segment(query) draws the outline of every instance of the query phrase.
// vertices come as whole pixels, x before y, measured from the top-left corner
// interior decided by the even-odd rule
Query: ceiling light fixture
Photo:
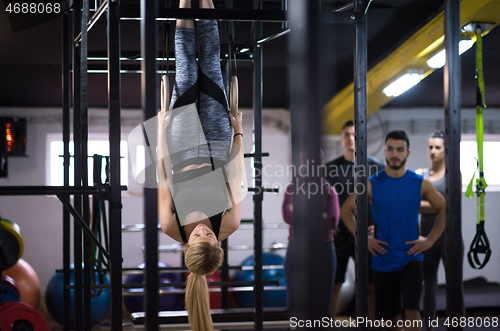
[[[435,69],[437,69],[443,67],[445,63],[446,59],[446,52],[447,51],[443,50],[438,53],[432,57],[426,62],[429,67]],[[459,43],[459,55],[460,55],[465,52],[472,47],[475,41],[471,40],[461,40]]]
[[[387,86],[382,92],[388,97],[396,97],[403,93],[420,82],[424,77],[424,75],[417,73],[407,73],[399,78],[395,81]]]

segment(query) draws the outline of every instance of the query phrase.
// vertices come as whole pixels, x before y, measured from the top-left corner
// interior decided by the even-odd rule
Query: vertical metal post
[[[81,88],[82,84],[81,79],[81,43],[74,44],[73,61],[73,89],[74,93],[73,102],[73,119],[74,163],[74,187],[81,187],[82,173],[81,134]],[[74,284],[75,288],[74,293],[74,323],[75,331],[81,331],[83,323],[82,290],[82,230],[80,225],[74,221]],[[75,0],[73,3],[73,40],[78,35],[81,30],[82,8],[82,0]],[[77,212],[81,214],[82,208],[82,195],[74,195],[74,207]]]
[[[288,10],[288,0],[282,0],[282,10]],[[282,29],[287,29],[288,27],[288,21],[284,21],[283,23],[282,21]]]
[[[144,189],[144,218],[145,228],[144,238],[145,248],[145,298],[144,303],[146,316],[145,323],[145,329],[153,331],[158,329],[159,317],[158,319],[159,301],[158,284],[159,280],[158,269],[158,235],[157,224],[158,220],[157,213],[157,189],[146,187]],[[141,64],[142,74],[142,101],[143,119],[145,121],[156,116],[157,109],[158,90],[156,84],[156,74],[157,26],[156,22],[157,12],[157,0],[141,0],[141,53],[143,60]],[[145,183],[156,183],[156,167],[152,166],[146,168],[145,173]],[[156,146],[156,141],[154,141],[152,146]],[[151,146],[145,146],[147,150]],[[150,152],[155,153],[155,149]]]
[[[80,142],[82,174],[82,186],[88,186],[88,74],[87,70],[88,66],[87,56],[88,52],[88,40],[87,23],[89,19],[89,0],[83,0],[83,8],[81,22],[80,60],[81,64],[80,68],[81,72],[80,79],[81,83],[80,88],[80,101],[81,105],[80,110],[81,141]],[[83,241],[84,245],[83,250],[84,271],[83,276],[84,280],[83,283],[84,287],[83,296],[84,316],[83,325],[86,331],[90,331],[91,327],[90,323],[91,319],[91,282],[91,274],[93,268],[91,265],[90,250],[91,248],[90,239],[87,235],[83,235]],[[90,212],[89,195],[83,196],[83,204],[82,217],[88,226],[90,223]]]
[[[447,261],[446,273],[447,277],[447,316],[451,318],[455,317],[459,318],[465,316],[463,294],[463,259],[461,213],[461,193],[462,195],[460,172],[460,139],[461,129],[460,125],[461,99],[461,64],[458,50],[460,27],[460,0],[445,0],[445,31],[446,63],[444,69],[444,96],[446,136],[445,140],[446,182],[446,215],[445,242]],[[459,324],[454,330],[463,330]]]
[[[354,102],[355,122],[356,126],[355,135],[355,167],[357,171],[355,171],[354,182],[356,201],[355,213],[356,215],[356,234],[355,238],[356,248],[355,252],[356,268],[356,316],[361,317],[368,318],[368,276],[369,272],[368,259],[367,234],[368,222],[368,202],[366,189],[367,185],[367,123],[366,119],[367,115],[367,37],[366,16],[364,15],[361,20],[358,20],[355,24],[354,73],[354,79],[355,89]],[[356,13],[360,4],[358,0],[355,0],[354,12]],[[367,324],[361,324],[357,326],[361,330],[367,330]],[[361,173],[366,175],[362,176],[357,175]]]
[[[262,48],[257,44],[253,51],[254,67],[253,109],[254,115],[254,134],[253,136],[254,156],[253,160],[255,193],[253,197],[254,207],[254,275],[255,285],[254,289],[255,319],[254,330],[263,330],[263,288],[262,257],[263,259],[262,245],[263,241],[262,236],[263,227],[262,226],[262,203],[263,199],[262,182],[262,100],[263,88],[262,75],[263,69]],[[262,22],[254,22],[254,40],[258,40],[262,38]],[[254,0],[255,8],[261,10],[262,8],[262,0]]]
[[[224,255],[221,269],[220,274],[221,281],[224,282],[229,281],[228,245],[228,241],[227,239],[221,242],[221,247],[224,251]],[[229,57],[222,69],[222,74],[226,95],[229,96],[229,89],[230,79],[229,75],[230,69],[230,63],[231,59]],[[228,285],[221,285],[221,309],[227,309],[229,305],[228,298]],[[229,41],[229,35],[228,22],[224,22],[221,25],[221,44],[227,44],[230,48]],[[232,9],[232,0],[225,0],[226,9]]]
[[[113,0],[108,3],[107,45],[108,61],[108,96],[109,118],[110,167],[109,182],[110,186],[109,207],[110,278],[111,288],[111,330],[122,331],[122,233],[121,229],[122,217],[121,179],[120,156],[121,126],[120,118],[121,108],[121,88],[120,59],[121,41],[120,20],[120,0]]]
[[[63,152],[63,174],[64,186],[69,186],[69,176],[70,156],[69,151],[70,129],[71,84],[71,64],[70,60],[72,47],[71,28],[69,17],[70,6],[67,1],[63,1],[63,7],[62,34],[62,112]],[[70,285],[70,214],[68,210],[63,207],[63,285]],[[70,331],[70,289],[65,286],[63,288],[63,331]],[[69,200],[69,195],[65,198]]]
[[[293,286],[295,291],[295,305],[297,309],[297,319],[320,319],[324,317],[325,305],[316,300],[324,290],[325,273],[320,269],[326,265],[325,257],[321,252],[321,243],[317,239],[321,237],[322,227],[322,206],[319,193],[322,188],[320,176],[317,165],[321,164],[319,155],[320,141],[320,120],[321,108],[319,101],[321,85],[319,84],[320,54],[319,3],[315,1],[303,0],[297,0],[289,3],[289,12],[291,32],[290,43],[291,68],[290,76],[291,86],[292,154],[295,172],[293,183],[294,242],[295,248],[294,253],[293,270],[295,282],[286,286]],[[316,193],[311,193],[316,189]]]

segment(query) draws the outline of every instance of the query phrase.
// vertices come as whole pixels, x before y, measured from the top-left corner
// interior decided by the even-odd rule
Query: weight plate
[[[20,291],[18,286],[14,280],[10,277],[6,275],[2,275],[2,285],[8,286],[9,287],[14,290],[19,297],[20,297]]]
[[[0,285],[0,299],[3,301],[0,301],[4,303],[11,302],[19,302],[20,300],[20,298],[18,294],[11,288],[5,285]]]
[[[48,322],[42,314],[28,305],[20,302],[10,302],[3,305],[0,311],[0,330],[4,331],[51,331]]]
[[[2,226],[7,229],[15,235],[19,242],[20,250],[18,259],[21,259],[23,254],[24,248],[24,242],[21,231],[20,227],[18,224],[5,219],[1,220],[2,225],[0,225],[0,229]]]

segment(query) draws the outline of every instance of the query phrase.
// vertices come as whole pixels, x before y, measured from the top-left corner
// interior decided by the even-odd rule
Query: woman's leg
[[[196,61],[195,48],[195,39],[194,24],[192,20],[177,20],[176,24],[175,39],[175,46],[176,70],[175,83],[172,95],[170,108],[173,109],[193,103],[196,103],[198,95],[197,83],[198,79],[198,66]],[[180,0],[180,8],[191,8],[191,0]]]
[[[198,25],[198,32],[200,56],[199,57],[199,111],[200,119],[205,135],[206,140],[209,142],[211,153],[213,158],[225,162],[228,160],[232,130],[229,119],[228,110],[229,109],[222,76],[220,62],[220,46],[218,24],[216,21],[201,21]],[[212,0],[200,0],[200,8],[213,8]]]
[[[196,45],[194,25],[192,20],[177,20],[175,34],[175,61],[176,70],[175,81],[170,102],[170,109],[172,109],[172,118],[166,134],[167,141],[172,167],[176,172],[188,160],[198,157],[200,153],[197,147],[203,135],[196,112],[196,106],[198,102],[198,65],[196,61],[195,49]],[[180,8],[189,8],[191,4],[189,0],[181,0],[180,4]],[[183,107],[191,105],[193,107]]]
[[[427,321],[430,319],[432,320],[436,318],[436,303],[437,281],[437,277],[440,258],[440,247],[432,247],[424,253],[423,268],[424,287],[423,294],[423,302],[424,320]]]

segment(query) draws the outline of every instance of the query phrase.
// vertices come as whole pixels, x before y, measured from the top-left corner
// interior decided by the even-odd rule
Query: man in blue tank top
[[[374,278],[376,309],[377,319],[392,320],[391,329],[402,331],[401,314],[404,309],[406,320],[414,320],[411,327],[404,327],[405,331],[412,330],[420,330],[421,323],[420,310],[420,301],[422,289],[423,271],[422,266],[423,256],[422,252],[430,248],[443,232],[445,225],[445,201],[442,195],[437,192],[433,184],[427,179],[406,168],[406,160],[410,154],[408,137],[404,131],[392,131],[386,137],[384,150],[386,161],[385,168],[367,181],[367,195],[371,205],[375,227],[374,235],[368,236],[368,248],[373,256],[371,266],[374,273]],[[418,219],[421,198],[426,200],[439,212],[434,226],[427,237],[419,236]],[[351,195],[342,206],[340,215],[346,226],[351,233],[355,234],[355,221],[354,217],[355,201],[355,196]]]

